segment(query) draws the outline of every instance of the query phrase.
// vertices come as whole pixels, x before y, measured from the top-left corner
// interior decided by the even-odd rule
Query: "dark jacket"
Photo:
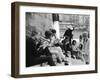
[[[36,44],[35,40],[33,40],[33,39],[28,37],[26,40],[26,66],[31,65],[33,63],[34,59],[40,56],[40,55],[37,50],[38,46]]]
[[[72,38],[73,34],[72,33],[73,30],[69,29],[65,31],[64,36],[68,36],[68,37]]]

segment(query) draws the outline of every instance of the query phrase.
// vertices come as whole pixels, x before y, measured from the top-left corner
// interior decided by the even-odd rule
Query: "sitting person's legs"
[[[33,60],[33,65],[40,64],[46,62],[48,62],[48,65],[53,66],[55,66],[55,64],[51,56],[40,56],[42,57],[38,57],[34,59]]]
[[[60,64],[63,60],[65,63],[65,65],[68,65],[68,61],[67,61],[65,56],[62,51],[60,47],[50,47],[49,49],[51,54],[55,54],[56,55],[58,60],[59,60]]]
[[[61,63],[63,59],[64,60],[65,57],[63,53],[62,53],[60,48],[58,47],[50,47],[49,49],[51,54],[53,55],[54,54],[57,56],[60,61]]]

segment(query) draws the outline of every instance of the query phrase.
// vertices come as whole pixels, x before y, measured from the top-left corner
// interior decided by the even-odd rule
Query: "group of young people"
[[[74,37],[72,36],[76,34],[73,34],[73,33],[74,29],[75,28],[71,29],[69,28],[65,31],[64,36],[65,39],[61,42],[63,42],[63,46],[65,46],[63,48],[66,54],[67,52],[67,55],[69,51],[71,54],[71,58],[78,59],[82,60],[85,64],[89,64],[90,59],[89,61],[90,58],[89,57],[89,42],[90,44],[89,39],[89,32],[88,31],[84,31],[81,33],[80,34],[79,38],[77,40],[73,38]]]
[[[79,46],[77,46],[77,41],[75,40],[73,40],[73,35],[72,33],[74,29],[71,30],[69,27],[65,32],[63,36],[63,40],[58,39],[56,36],[56,30],[54,29],[50,29],[46,30],[44,34],[46,36],[40,36],[42,35],[35,31],[32,31],[31,37],[28,37],[26,40],[26,67],[38,64],[46,63],[51,66],[56,66],[58,62],[59,63],[64,63],[64,65],[68,65],[70,63],[67,61],[67,57],[69,57],[68,54],[70,52],[72,58],[81,59],[81,60],[85,60],[85,59],[84,55],[87,42],[88,41],[87,34],[85,35],[80,35],[79,40],[80,38]],[[88,63],[90,62],[85,62]]]

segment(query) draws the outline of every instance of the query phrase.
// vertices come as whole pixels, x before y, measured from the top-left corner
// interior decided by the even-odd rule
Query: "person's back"
[[[74,30],[68,29],[67,29],[64,34],[64,36],[72,37],[72,31]]]
[[[37,49],[36,45],[35,40],[34,40],[31,38],[27,38],[26,43],[26,64],[27,62],[26,66],[32,65],[33,61],[33,59],[40,56],[37,51]]]

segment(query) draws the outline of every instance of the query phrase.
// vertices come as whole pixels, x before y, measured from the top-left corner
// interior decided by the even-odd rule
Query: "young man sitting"
[[[54,66],[55,66],[55,64],[52,58],[53,57],[49,55],[49,56],[44,54],[43,52],[40,52],[39,48],[41,44],[39,40],[38,33],[35,31],[33,31],[31,35],[31,36],[26,39],[26,67],[27,67],[39,64],[46,62],[49,64],[47,65]]]

